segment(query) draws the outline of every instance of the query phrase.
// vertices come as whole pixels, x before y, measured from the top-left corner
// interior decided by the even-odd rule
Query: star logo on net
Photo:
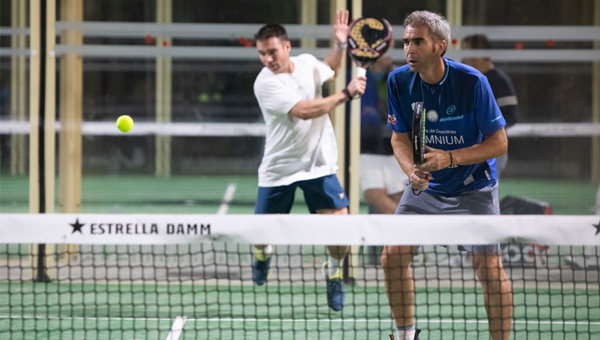
[[[77,217],[75,223],[70,224],[73,229],[72,232],[73,235],[75,232],[79,232],[80,234],[84,234],[83,233],[82,229],[85,224],[79,222],[78,218]]]

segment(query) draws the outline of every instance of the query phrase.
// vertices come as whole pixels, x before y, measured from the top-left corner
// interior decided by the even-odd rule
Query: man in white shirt
[[[366,86],[366,77],[359,77],[352,80],[344,90],[323,98],[321,94],[323,83],[334,78],[345,53],[348,31],[348,11],[337,11],[334,29],[335,46],[323,62],[308,54],[290,57],[291,45],[284,27],[278,24],[268,24],[262,27],[255,36],[257,49],[264,67],[258,75],[254,84],[254,92],[266,123],[267,131],[264,155],[259,169],[258,194],[255,210],[255,214],[289,213],[294,200],[296,188],[300,187],[304,193],[305,200],[311,213],[347,215],[349,202],[336,176],[337,147],[333,129],[328,113],[337,106],[363,93]],[[335,311],[342,310],[344,303],[344,292],[341,262],[348,250],[348,246],[328,246],[329,256],[324,266],[327,288],[328,305]],[[256,245],[256,254],[253,266],[253,281],[260,286],[265,283],[269,272],[272,250],[271,245]]]

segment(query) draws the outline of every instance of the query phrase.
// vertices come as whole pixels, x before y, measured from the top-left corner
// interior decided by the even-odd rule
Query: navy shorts
[[[500,213],[498,197],[498,187],[497,184],[495,186],[487,187],[474,191],[456,196],[446,196],[433,194],[423,191],[416,196],[412,189],[405,191],[397,208],[395,214],[441,214],[474,215],[497,215]],[[500,253],[500,244],[491,244],[489,245],[465,245],[459,246],[459,249],[475,253]],[[410,184],[406,187],[410,188]]]
[[[335,174],[330,175],[310,180],[300,181],[288,185],[272,187],[259,187],[255,210],[255,214],[269,214],[290,213],[294,201],[296,188],[300,187],[304,194],[305,201],[311,213],[316,213],[317,210],[326,209],[337,209],[349,206],[349,201]]]

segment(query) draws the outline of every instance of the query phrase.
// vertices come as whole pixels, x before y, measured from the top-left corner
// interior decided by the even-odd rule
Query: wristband
[[[448,168],[456,168],[459,166],[455,164],[454,163],[453,156],[451,151],[448,151],[448,153],[450,157],[450,164]]]
[[[348,100],[352,100],[353,99],[348,89],[346,88],[345,88],[341,91],[347,96]]]
[[[338,43],[337,40],[334,45],[334,47],[338,50],[342,50],[346,49],[348,44],[347,43],[347,42],[342,43]]]

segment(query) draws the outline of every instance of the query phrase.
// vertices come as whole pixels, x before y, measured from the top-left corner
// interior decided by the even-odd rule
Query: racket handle
[[[366,77],[366,69],[362,67],[357,67],[357,73],[356,71],[357,77]]]

